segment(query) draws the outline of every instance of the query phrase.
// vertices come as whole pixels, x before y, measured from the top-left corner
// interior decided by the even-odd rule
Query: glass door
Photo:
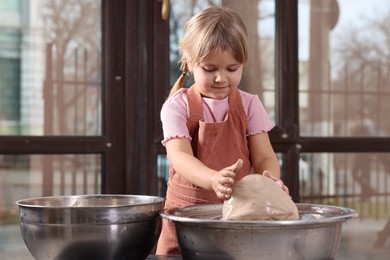
[[[344,232],[338,259],[385,259],[388,254],[390,238],[390,156],[389,141],[390,125],[388,116],[390,92],[389,32],[390,9],[388,3],[382,0],[366,1],[330,0],[323,1],[317,0],[308,1],[298,0],[299,60],[299,130],[301,150],[299,164],[300,201],[307,203],[321,203],[339,205],[354,208],[359,212],[359,218],[347,222],[344,227]]]
[[[94,194],[102,192],[102,165],[108,141],[103,135],[105,130],[103,126],[102,38],[102,5],[100,0],[73,1],[69,0],[58,1],[40,0],[25,1],[3,0],[0,4],[0,87],[0,246],[0,259],[32,259],[20,235],[17,209],[15,201],[22,198],[57,195]]]

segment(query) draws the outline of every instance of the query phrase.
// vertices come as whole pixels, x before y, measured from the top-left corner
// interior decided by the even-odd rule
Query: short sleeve
[[[263,104],[257,95],[254,95],[241,91],[241,95],[243,102],[244,108],[247,114],[248,122],[248,126],[247,135],[249,136],[265,132],[269,132],[275,125],[271,120]]]
[[[160,114],[162,124],[163,132],[163,136],[162,144],[164,145],[170,140],[177,138],[187,138],[191,141],[191,136],[189,135],[189,131],[187,126],[188,116],[188,101],[184,89],[175,93],[175,95],[167,99],[163,105]]]

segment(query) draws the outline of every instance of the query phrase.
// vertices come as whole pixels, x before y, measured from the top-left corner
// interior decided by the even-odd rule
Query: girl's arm
[[[269,139],[268,133],[262,133],[254,135],[248,137],[248,142],[251,160],[254,171],[261,174],[265,171],[270,171],[274,177],[280,178],[280,166],[276,155],[273,149]]]
[[[261,133],[248,137],[248,142],[250,153],[251,161],[255,172],[262,174],[270,178],[279,184],[280,188],[281,187],[288,195],[289,193],[288,187],[284,185],[284,184],[280,179],[280,166],[276,155],[273,149],[269,139],[268,133]]]
[[[168,158],[176,172],[193,184],[208,190],[214,190],[219,198],[224,199],[229,199],[232,191],[231,186],[234,182],[233,178],[235,174],[242,166],[242,160],[240,160],[235,164],[224,169],[218,172],[204,165],[201,161],[194,157],[190,141],[185,138],[177,138],[171,140],[166,143],[166,147]]]

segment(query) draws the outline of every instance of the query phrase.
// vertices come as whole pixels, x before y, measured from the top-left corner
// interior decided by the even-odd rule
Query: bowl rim
[[[167,209],[165,209],[160,213],[161,217],[177,223],[210,225],[211,226],[225,227],[228,228],[233,225],[246,226],[278,227],[287,227],[291,228],[306,225],[326,225],[332,223],[343,222],[347,220],[358,216],[358,212],[351,208],[332,205],[320,204],[299,203],[295,203],[299,208],[311,207],[323,212],[326,209],[330,209],[339,211],[343,214],[324,218],[299,220],[232,220],[210,219],[195,218],[178,215],[177,211],[184,211],[192,208],[201,207],[222,207],[223,204],[217,203],[219,204],[202,204],[178,207]]]
[[[146,195],[124,194],[84,194],[80,195],[60,195],[46,196],[26,198],[18,200],[14,203],[20,207],[31,208],[54,209],[75,208],[79,209],[94,208],[117,208],[133,206],[139,206],[146,205],[163,203],[165,200],[165,198],[159,196],[151,195]],[[147,201],[129,204],[109,205],[84,205],[78,206],[80,205],[75,206],[63,205],[58,206],[52,205],[45,205],[31,204],[31,202],[36,201],[43,201],[53,199],[67,199],[90,198],[94,197],[105,198],[109,197],[126,198],[136,198],[151,199],[151,201]]]

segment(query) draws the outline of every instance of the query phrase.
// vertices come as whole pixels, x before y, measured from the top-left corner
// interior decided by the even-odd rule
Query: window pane
[[[0,258],[5,259],[33,259],[24,243],[19,230],[18,213],[18,209],[14,202],[20,199],[35,197],[57,195],[70,195],[97,194],[101,193],[101,156],[92,154],[84,155],[70,155],[0,155]]]
[[[169,161],[166,154],[159,154],[157,157],[157,169],[158,183],[157,196],[166,197],[167,183],[169,179]]]
[[[349,207],[357,210],[359,217],[356,219],[348,220],[343,227],[343,234],[339,252],[337,259],[368,259],[373,256],[378,257],[383,257],[388,256],[388,245],[390,234],[389,228],[386,229],[386,225],[390,225],[390,154],[382,153],[356,153],[338,154],[320,153],[318,154],[306,153],[301,155],[300,162],[300,193],[301,197],[300,202],[305,203],[311,203],[328,204]]]
[[[347,0],[299,0],[299,63],[300,77],[299,88],[300,126],[301,135],[308,136],[389,136],[390,130],[390,118],[387,114],[390,108],[390,87],[390,54],[389,43],[390,7],[387,0],[374,0],[370,1],[360,0],[355,1]]]
[[[234,10],[241,15],[247,27],[249,36],[249,61],[244,68],[244,72],[240,86],[240,88],[253,94],[257,94],[263,103],[272,120],[275,121],[275,109],[276,103],[274,70],[275,66],[275,1],[271,0],[238,1],[234,0],[228,1],[210,1],[206,0],[190,1],[172,0],[171,5],[170,28],[171,28],[170,37],[171,82],[172,86],[180,74],[179,66],[177,62],[180,58],[181,53],[178,50],[177,43],[182,36],[185,22],[193,15],[203,9],[213,5],[226,6]],[[190,78],[186,84],[188,87],[194,80]]]
[[[24,1],[20,7],[20,1],[1,1],[0,6],[0,17],[5,18],[0,20],[0,135],[101,135],[101,6],[99,0],[85,0],[81,1],[65,0],[57,1],[41,0]]]

